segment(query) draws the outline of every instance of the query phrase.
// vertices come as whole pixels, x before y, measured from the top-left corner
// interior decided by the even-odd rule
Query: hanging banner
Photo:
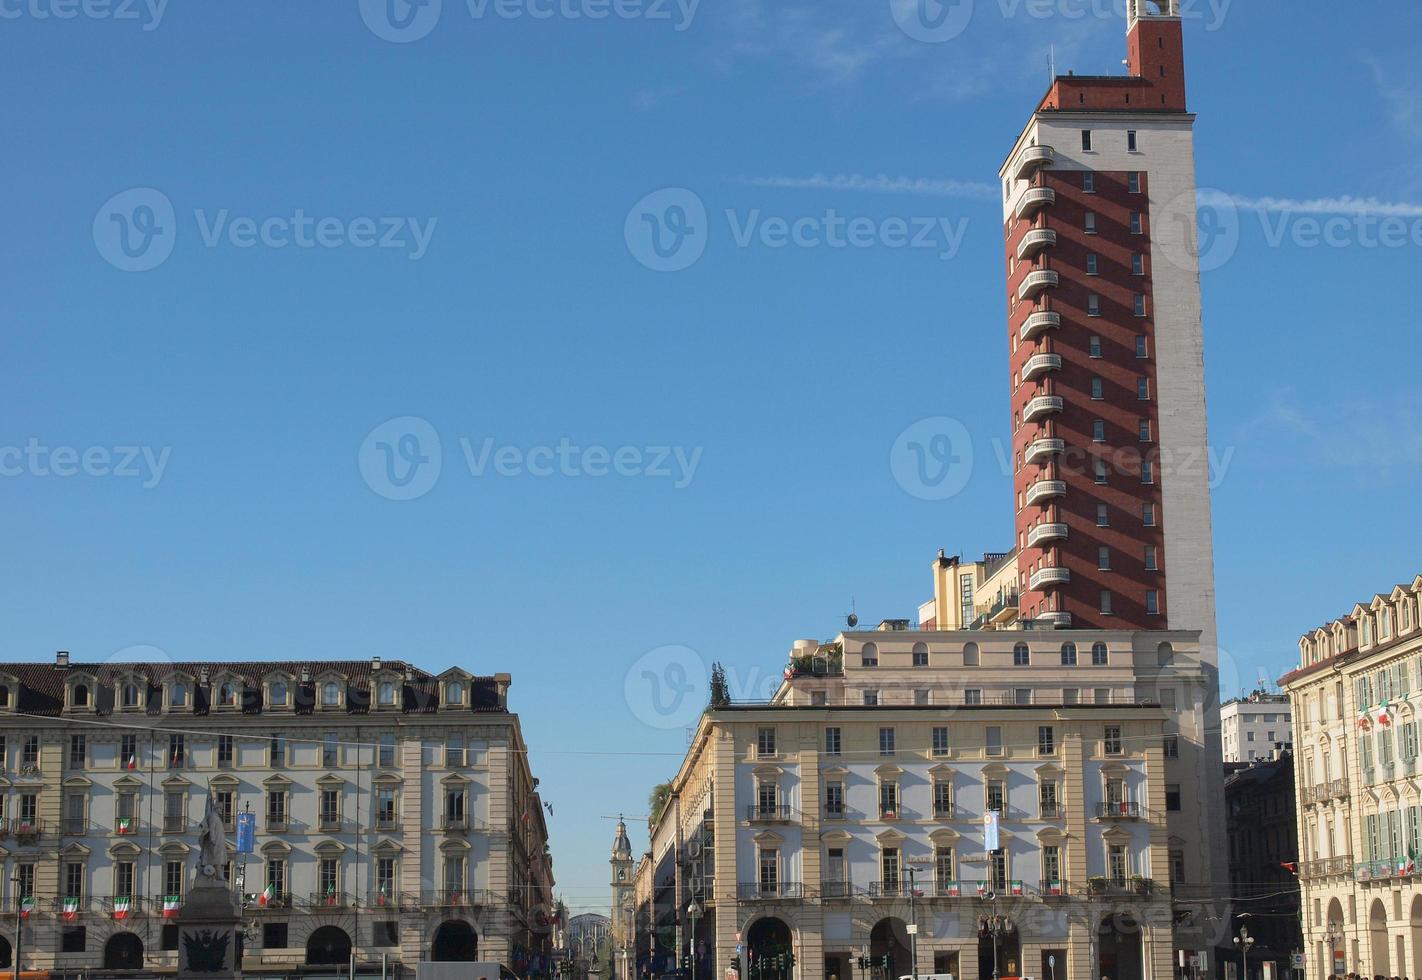
[[[240,854],[254,854],[255,840],[255,813],[248,811],[239,813],[236,820],[236,830],[235,851]]]
[[[1000,850],[999,825],[999,812],[995,810],[988,810],[984,818],[984,847],[986,851],[991,852]]]

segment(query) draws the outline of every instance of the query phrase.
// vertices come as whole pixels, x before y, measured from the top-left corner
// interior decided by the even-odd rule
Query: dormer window
[[[339,707],[341,694],[339,682],[334,681],[328,681],[322,686],[321,701],[322,707],[329,708]]]
[[[395,690],[395,685],[389,680],[379,682],[377,693],[378,706],[389,707],[394,705],[396,697]]]
[[[71,692],[71,706],[75,708],[85,708],[89,706],[89,687],[85,684],[80,683],[74,686]]]
[[[168,703],[169,707],[174,709],[186,707],[188,703],[188,688],[183,682],[176,682],[170,685]]]
[[[453,681],[446,685],[446,696],[445,700],[447,705],[462,705],[464,702],[464,686],[461,682]]]
[[[270,704],[275,707],[283,707],[287,706],[289,699],[289,689],[286,682],[278,680],[271,683],[270,688]]]
[[[10,687],[7,683],[0,686],[0,708],[9,708],[11,705],[11,698]]]
[[[237,703],[237,693],[235,685],[229,681],[224,681],[219,685],[217,702],[220,707],[235,707]]]
[[[121,707],[125,709],[137,709],[140,705],[140,692],[137,683],[131,682],[126,682],[122,685],[120,699]]]

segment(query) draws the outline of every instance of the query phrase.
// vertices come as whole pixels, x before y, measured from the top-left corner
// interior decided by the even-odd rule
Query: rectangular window
[[[1005,810],[1005,783],[999,779],[990,779],[985,784],[985,810],[1001,812]]]
[[[938,885],[939,894],[947,894],[947,887],[957,883],[954,875],[954,852],[952,847],[946,846],[938,846],[935,850],[935,879]]]
[[[83,734],[75,734],[70,736],[67,768],[71,770],[82,770],[86,767],[87,757],[87,737]]]
[[[287,818],[286,795],[284,790],[271,789],[267,793],[266,823],[269,830],[284,830]]]
[[[1089,357],[1096,359],[1103,358],[1101,337],[1093,335],[1089,337]]]
[[[1106,485],[1108,482],[1108,474],[1106,461],[1103,458],[1097,457],[1093,459],[1094,481],[1095,485]]]
[[[946,756],[949,752],[949,729],[945,726],[939,726],[932,729],[932,754],[935,756]]]
[[[335,733],[327,733],[323,736],[322,747],[322,760],[321,765],[326,768],[335,768],[339,766],[339,736]]]
[[[1141,463],[1140,481],[1142,485],[1152,485],[1154,482],[1154,468],[1153,461],[1146,460]]]
[[[1044,780],[1039,785],[1039,804],[1041,819],[1055,819],[1061,816],[1059,797],[1059,784],[1054,780]]]
[[[77,862],[66,862],[64,866],[64,897],[75,898],[82,898],[84,881],[85,865]]]
[[[164,864],[164,896],[182,897],[184,889],[184,862],[180,860],[167,860]]]
[[[222,768],[230,767],[234,764],[235,754],[235,744],[233,735],[221,734],[218,736],[217,751],[217,765]]]
[[[873,644],[866,644],[861,651],[861,666],[868,668],[878,666],[877,649]]]
[[[1158,571],[1158,551],[1156,546],[1152,545],[1145,546],[1144,564],[1147,571]]]
[[[1085,193],[1096,193],[1095,173],[1092,171],[1084,171],[1082,177],[1082,185]]]
[[[757,757],[764,758],[776,756],[776,730],[772,727],[760,727],[757,733]]]
[[[182,790],[177,791],[167,791],[164,795],[164,831],[171,833],[185,831],[187,823],[186,804],[186,795]]]
[[[986,754],[990,756],[999,756],[1003,754],[1002,730],[1000,726],[986,726],[985,737]]]
[[[320,797],[320,824],[323,829],[334,829],[339,827],[341,822],[340,813],[340,791],[335,789],[322,789]]]
[[[445,825],[454,828],[467,827],[467,811],[466,807],[467,793],[463,788],[455,789],[451,788],[445,791]]]
[[[879,754],[882,756],[891,756],[895,754],[895,729],[890,727],[881,727],[879,730]]]
[[[1166,810],[1170,812],[1179,812],[1182,808],[1182,799],[1181,788],[1179,784],[1166,784],[1165,793]]]
[[[186,764],[185,743],[185,735],[175,733],[169,735],[169,747],[168,752],[169,768],[181,768]]]
[[[318,900],[328,905],[337,905],[340,899],[340,880],[338,859],[329,857],[320,859],[318,867]]]
[[[863,692],[863,704],[866,706],[876,706],[879,702],[879,692],[876,690],[867,690]]]
[[[1093,699],[1095,704],[1109,704],[1111,701],[1111,690],[1108,688],[1097,688],[1093,690]]]
[[[114,864],[114,897],[135,897],[135,864],[131,861],[119,861]]]
[[[1111,590],[1100,590],[1100,612],[1105,615],[1113,615],[1113,598]]]
[[[841,752],[841,729],[838,727],[829,727],[825,729],[825,751],[827,755],[839,755]]]
[[[389,905],[393,900],[395,889],[396,868],[394,859],[389,857],[380,857],[376,863],[376,892],[375,903],[379,906]]]
[[[1095,212],[1086,212],[1084,218],[1084,229],[1086,234],[1091,235],[1097,234],[1097,216]]]
[[[965,689],[964,694],[964,703],[967,705],[982,705],[982,693],[981,689]]]
[[[1050,756],[1055,754],[1055,749],[1054,730],[1053,726],[1039,726],[1038,731],[1038,754],[1042,756]]]
[[[467,762],[466,746],[463,734],[447,734],[444,752],[446,768],[463,768]]]
[[[224,824],[229,831],[235,829],[235,801],[234,790],[216,790],[214,794],[214,804]]]
[[[287,764],[287,742],[285,736],[280,733],[274,733],[270,736],[269,745],[269,755],[268,762],[270,768],[284,768]]]
[[[1146,308],[1146,298],[1144,294],[1134,294],[1133,301],[1133,312],[1136,317],[1144,317],[1147,315]]]
[[[23,744],[21,762],[22,766],[27,767],[37,767],[39,760],[39,740],[38,736],[27,736]]]
[[[1141,192],[1140,172],[1128,172],[1128,193],[1137,194]]]
[[[1103,503],[1097,503],[1096,526],[1101,527],[1110,527],[1109,513],[1107,505]]]
[[[1108,546],[1102,546],[1098,548],[1098,570],[1111,570],[1110,551]]]
[[[1059,889],[1062,879],[1060,849],[1060,845],[1044,845],[1042,849],[1042,874],[1044,890],[1050,893],[1053,885]]]
[[[284,922],[273,923],[269,922],[263,924],[263,934],[262,939],[263,949],[286,949],[288,945],[288,923]],[[177,947],[176,927],[175,932],[173,948]]]
[[[1142,510],[1142,521],[1144,526],[1151,527],[1156,526],[1156,515],[1154,503],[1144,503]]]
[[[825,808],[827,818],[842,819],[844,815],[844,788],[842,783],[838,782],[826,783]]]
[[[1165,758],[1179,758],[1179,740],[1178,735],[1168,735],[1164,737],[1163,747]]]
[[[1143,443],[1149,443],[1152,439],[1151,423],[1149,419],[1140,419],[1138,423],[1138,440]]]
[[[1092,377],[1090,384],[1090,396],[1092,400],[1102,400],[1104,397],[1104,385],[1103,380],[1099,377]]]
[[[1138,235],[1143,233],[1143,221],[1141,212],[1132,212],[1130,219],[1130,230],[1132,234]]]
[[[1086,129],[1081,130],[1081,147],[1084,152],[1090,152],[1092,149],[1092,130]]]
[[[85,953],[87,943],[87,928],[83,926],[67,926],[62,928],[61,935],[60,952],[65,953]]]
[[[1144,276],[1144,257],[1142,253],[1133,253],[1132,257],[1131,268],[1132,274],[1136,276]]]
[[[879,792],[880,812],[881,819],[898,819],[898,783],[890,781],[885,781],[880,784]]]
[[[771,848],[762,848],[759,853],[759,860],[758,865],[760,890],[762,894],[773,895],[778,894],[778,850]]]
[[[1030,666],[1030,648],[1025,644],[1018,644],[1014,647],[1013,654],[1013,662],[1014,666]]]
[[[1109,725],[1104,727],[1103,744],[1103,750],[1105,754],[1112,755],[1122,754],[1122,738],[1121,727],[1117,725]]]
[[[1159,612],[1158,599],[1158,592],[1155,590],[1148,590],[1145,597],[1146,601],[1146,613],[1152,615],[1157,615]]]
[[[1132,152],[1136,152],[1138,148],[1137,131],[1133,130],[1127,130],[1127,141],[1128,151]]]
[[[287,893],[286,863],[284,859],[269,859],[266,865],[266,883],[271,889],[275,896],[278,903],[282,902]]]
[[[1095,276],[1099,275],[1099,259],[1097,253],[1089,253],[1086,257],[1086,274],[1090,276]]]
[[[913,703],[916,705],[928,705],[930,702],[930,693],[929,689],[915,689],[913,692]]]
[[[397,817],[397,803],[396,790],[392,787],[378,787],[375,792],[376,810],[375,820],[377,829],[395,829]]]
[[[121,736],[119,765],[124,769],[133,770],[138,768],[137,734],[127,733]]]
[[[1125,845],[1108,845],[1108,872],[1111,884],[1117,887],[1125,887],[1128,877],[1128,862]]]
[[[395,736],[392,732],[380,733],[378,748],[378,766],[386,768],[394,767],[396,754]]]
[[[1148,356],[1148,338],[1144,335],[1137,335],[1136,340],[1136,357],[1139,359],[1146,359]]]
[[[399,945],[399,922],[394,920],[380,920],[373,923],[372,945],[379,948],[395,947]]]
[[[1094,293],[1088,294],[1087,310],[1088,316],[1095,317],[1101,316],[1100,297]]]
[[[1186,882],[1185,857],[1183,851],[1169,851],[1169,857],[1171,881],[1174,885]]]

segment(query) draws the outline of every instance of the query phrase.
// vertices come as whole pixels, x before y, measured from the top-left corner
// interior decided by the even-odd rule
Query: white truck
[[[416,980],[519,980],[514,974],[495,962],[444,962],[423,961],[416,963]]]

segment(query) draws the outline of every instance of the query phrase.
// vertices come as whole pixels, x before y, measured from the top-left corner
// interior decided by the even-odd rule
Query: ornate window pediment
[[[821,772],[823,776],[835,778],[841,778],[849,775],[849,771],[846,767],[836,765],[822,768]]]
[[[73,712],[94,712],[97,698],[97,679],[92,673],[82,672],[67,674],[65,680],[65,710]]]
[[[92,788],[93,784],[92,780],[85,776],[74,775],[65,778],[62,784],[65,789],[82,790],[88,790]]]
[[[875,835],[875,840],[879,842],[881,846],[899,846],[907,839],[905,834],[893,828],[888,828]]]
[[[280,711],[293,711],[295,697],[295,679],[291,674],[284,671],[277,671],[266,675],[263,679],[263,701],[265,710]]]
[[[292,849],[291,845],[283,840],[278,839],[267,842],[261,846],[260,850],[263,855],[268,857],[285,855],[291,853]]]
[[[439,848],[441,852],[445,853],[456,852],[465,853],[470,851],[471,847],[468,841],[462,838],[456,837],[447,837],[440,843]]]
[[[60,854],[65,857],[72,858],[82,858],[87,859],[92,853],[91,849],[79,841],[73,841],[60,849]]]
[[[846,831],[842,829],[836,829],[820,834],[821,842],[828,844],[847,844],[852,840],[852,836]]]
[[[404,845],[390,838],[383,838],[371,847],[371,852],[377,854],[392,855],[400,852],[404,850]]]
[[[120,841],[113,844],[108,848],[107,853],[111,859],[120,860],[133,860],[141,856],[141,848],[137,845],[130,841]]]
[[[1065,770],[1060,764],[1053,762],[1046,762],[1036,767],[1035,770],[1039,777],[1056,777],[1064,774]]]
[[[886,763],[876,768],[874,773],[881,778],[896,778],[902,775],[904,770],[900,767],[891,763]]]
[[[781,767],[769,764],[762,764],[754,767],[752,771],[757,777],[766,778],[776,778],[783,774],[784,771]]]
[[[288,789],[293,785],[291,779],[279,774],[275,774],[263,780],[262,785],[265,789],[282,790]]]
[[[935,843],[944,846],[955,846],[962,837],[957,831],[950,827],[941,827],[929,833],[929,839]]]
[[[1010,771],[1006,765],[1000,762],[993,762],[983,766],[981,771],[983,776],[996,778],[1007,777]]]
[[[160,853],[167,855],[188,855],[192,850],[191,846],[185,842],[178,840],[167,840],[159,848]]]
[[[754,836],[753,840],[761,847],[777,847],[783,844],[784,840],[783,836],[771,830],[764,830]]]
[[[319,855],[326,857],[336,857],[344,853],[347,849],[347,846],[338,841],[328,839],[320,842],[315,846],[314,851]]]
[[[0,672],[0,712],[14,712],[20,694],[21,686],[17,678],[13,675]]]
[[[950,781],[956,774],[956,770],[950,765],[939,763],[929,768],[928,773],[932,778],[941,781]]]
[[[315,681],[318,709],[324,711],[332,711],[341,710],[346,707],[346,697],[347,693],[345,676],[333,671],[325,671],[318,675]]]
[[[345,786],[347,780],[333,773],[328,773],[316,780],[317,785],[327,789],[339,789]]]

